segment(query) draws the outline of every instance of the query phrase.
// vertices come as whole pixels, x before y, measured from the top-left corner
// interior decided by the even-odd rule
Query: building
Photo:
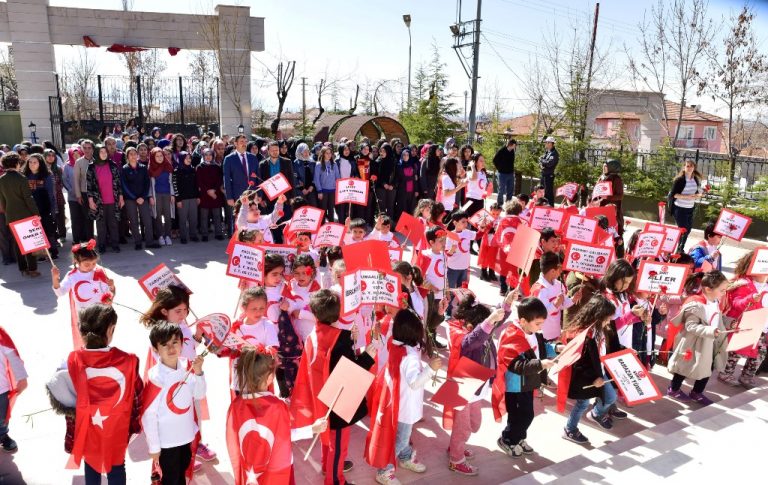
[[[718,116],[701,111],[699,105],[691,105],[682,108],[682,116],[678,138],[675,147],[679,148],[698,149],[711,152],[721,152],[721,146],[724,120]],[[669,131],[669,138],[673,139],[677,127],[681,109],[681,105],[671,101],[665,101]]]

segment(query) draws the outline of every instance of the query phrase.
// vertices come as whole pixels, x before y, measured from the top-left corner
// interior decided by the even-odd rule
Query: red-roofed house
[[[699,149],[712,152],[720,152],[724,120],[718,116],[701,111],[698,105],[683,106],[679,136],[675,147],[682,148]],[[673,138],[677,125],[677,120],[680,114],[681,105],[671,101],[665,101],[670,138]]]
[[[593,140],[599,144],[617,145],[622,144],[629,144],[626,148],[637,149],[641,134],[641,119],[639,114],[634,112],[604,112],[596,115],[593,127]]]

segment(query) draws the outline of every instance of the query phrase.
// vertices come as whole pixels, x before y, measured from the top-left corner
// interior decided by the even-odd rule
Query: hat
[[[170,140],[166,139],[161,139],[157,142],[156,146],[161,149],[171,145],[171,144]]]
[[[456,145],[456,142],[454,138],[450,137],[448,138],[447,138],[444,144],[445,148],[447,149],[451,147]]]
[[[544,143],[555,143],[555,138],[551,136],[548,136],[544,141]]]

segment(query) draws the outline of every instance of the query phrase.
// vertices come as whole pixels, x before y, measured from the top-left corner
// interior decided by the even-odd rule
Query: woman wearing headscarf
[[[312,206],[318,206],[316,190],[314,184],[314,177],[315,163],[310,154],[309,146],[305,143],[300,143],[296,149],[296,159],[293,161],[295,181],[295,188],[302,197]]]
[[[421,190],[420,192],[423,198],[435,200],[439,174],[441,167],[441,160],[438,154],[438,145],[427,145],[427,154],[421,164],[420,172]]]
[[[335,162],[339,169],[340,179],[350,178],[360,178],[356,161],[352,157],[351,151],[347,143],[340,143],[337,150],[337,155]],[[345,221],[350,214],[348,213],[349,205],[345,204],[336,205],[336,208],[340,221]]]
[[[396,167],[395,172],[396,202],[393,220],[397,221],[403,212],[413,213],[419,196],[418,179],[418,163],[416,159],[412,157],[410,149],[405,149],[401,151],[400,158]]]
[[[96,147],[94,160],[88,167],[86,175],[87,183],[87,194],[91,219],[96,221],[99,252],[103,254],[106,250],[107,242],[110,242],[114,252],[120,252],[118,224],[120,217],[120,210],[124,204],[120,176],[118,168],[110,159],[106,146],[100,145]]]
[[[352,211],[352,218],[363,218],[367,223],[373,227],[374,223],[374,212],[376,208],[376,199],[374,191],[375,189],[374,184],[371,180],[371,173],[373,162],[371,155],[371,146],[367,141],[362,141],[359,150],[355,158],[358,173],[360,179],[365,180],[369,182],[368,204],[364,206],[358,205],[353,206]]]
[[[379,214],[384,213],[394,220],[395,190],[395,166],[397,162],[394,155],[394,151],[391,145],[387,143],[383,143],[379,149],[379,156],[376,160],[373,166],[372,175],[376,177],[375,182],[375,190],[378,203]]]
[[[54,215],[55,239],[62,239],[66,237],[66,232],[65,201],[63,193],[63,174],[60,166],[58,162],[58,154],[52,149],[46,148],[43,153],[44,160],[53,181],[55,200],[56,205]]]

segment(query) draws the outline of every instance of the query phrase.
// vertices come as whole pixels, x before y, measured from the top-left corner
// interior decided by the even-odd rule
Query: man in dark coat
[[[262,180],[266,180],[280,173],[287,179],[289,183],[293,184],[295,180],[293,167],[293,163],[290,159],[280,156],[280,149],[278,141],[271,141],[268,145],[268,157],[259,163],[259,175]],[[283,244],[283,234],[282,227],[280,226],[272,231],[274,243]],[[274,202],[263,196],[264,210],[263,208],[262,213],[271,212],[274,206]],[[286,205],[283,210],[285,214],[278,224],[284,220],[291,218],[290,206]],[[294,188],[284,194],[288,200],[294,198]]]
[[[509,139],[504,147],[500,148],[493,158],[493,163],[498,175],[498,196],[497,200],[499,207],[503,206],[505,200],[511,200],[515,193],[515,167],[516,139]]]
[[[0,205],[5,213],[7,224],[40,214],[32,196],[27,179],[24,175],[18,172],[20,157],[16,152],[9,152],[3,156],[0,162],[5,172],[0,178]],[[24,276],[37,277],[41,275],[37,270],[37,259],[33,253],[22,256],[14,236],[11,241],[18,265],[19,270]]]
[[[545,189],[545,196],[550,206],[554,206],[554,199],[555,195],[554,190],[555,170],[559,161],[559,154],[555,147],[555,138],[550,136],[544,140],[546,149],[545,153],[540,157],[539,162],[541,173],[541,182]]]

